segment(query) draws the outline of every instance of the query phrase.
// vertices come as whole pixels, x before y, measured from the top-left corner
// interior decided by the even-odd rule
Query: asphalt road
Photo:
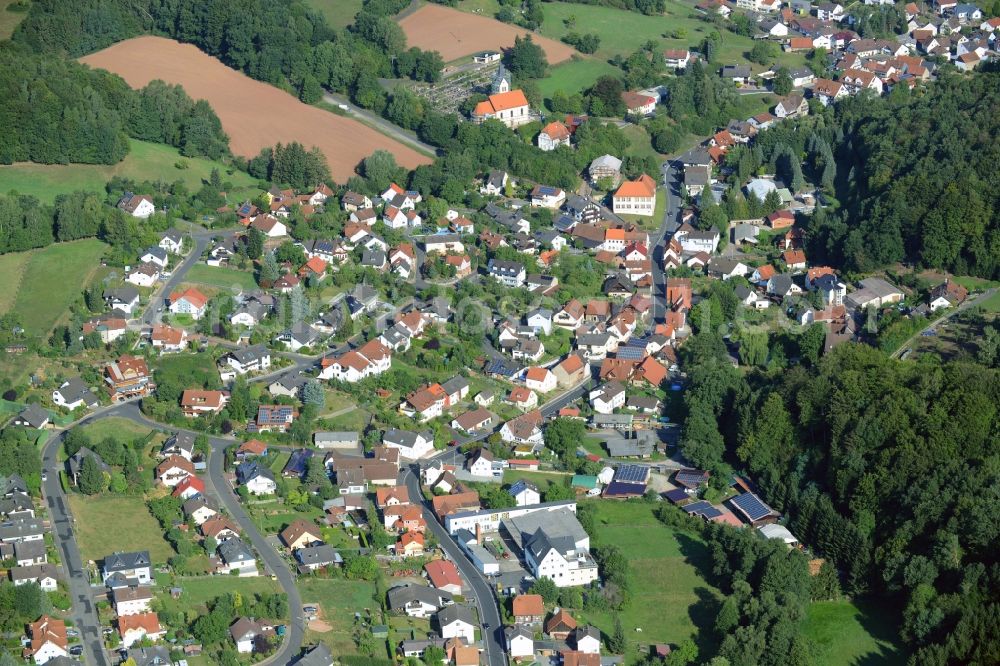
[[[47,479],[41,484],[49,510],[49,516],[55,538],[59,548],[72,603],[71,617],[77,629],[81,631],[80,640],[83,646],[86,663],[107,666],[111,663],[103,646],[101,625],[94,602],[94,590],[91,586],[74,534],[72,517],[69,512],[58,473],[61,468],[57,460],[57,452],[63,441],[66,430],[49,437],[42,450],[43,470],[47,470]],[[83,424],[102,418],[103,414],[94,414],[79,423]]]
[[[51,521],[63,558],[73,602],[72,617],[75,623],[82,631],[81,640],[83,644],[87,663],[107,666],[111,663],[102,645],[100,623],[93,602],[94,589],[90,585],[72,528],[72,521],[59,480],[59,472],[62,467],[56,457],[66,431],[62,431],[50,438],[43,448],[43,469],[48,473],[43,488],[49,508]],[[305,629],[301,597],[295,584],[295,578],[287,563],[260,533],[245,511],[224,475],[224,450],[236,440],[213,437],[209,440],[212,448],[207,475],[203,475],[207,493],[216,497],[239,525],[243,533],[258,553],[268,572],[273,573],[287,596],[291,619],[282,646],[262,664],[289,664],[297,657],[302,647]],[[178,429],[148,419],[141,413],[138,403],[133,402],[106,407],[77,422],[74,427],[91,423],[102,418],[113,417],[124,418],[152,429]]]
[[[212,448],[207,474],[202,476],[208,493],[219,499],[230,515],[239,525],[243,533],[249,540],[270,572],[275,575],[278,582],[287,596],[291,619],[282,647],[268,659],[267,663],[288,664],[300,653],[304,637],[305,623],[302,612],[302,601],[289,565],[260,533],[244,509],[224,474],[225,449],[233,444],[235,440],[210,436],[209,441]],[[177,429],[148,419],[142,414],[137,403],[128,403],[109,410],[105,416],[115,416],[125,418],[147,427]]]
[[[323,101],[342,108],[346,106],[345,114],[372,127],[381,133],[419,151],[430,154],[432,156],[437,154],[436,148],[403,131],[402,129],[379,116],[355,105],[342,95],[330,92],[324,92]]]
[[[468,585],[467,597],[478,610],[483,640],[484,655],[488,666],[507,666],[507,659],[505,641],[499,608],[492,584],[479,572],[440,523],[425,500],[422,504],[425,519],[430,529],[449,558],[453,561]],[[402,475],[411,498],[423,498],[416,470],[420,468],[414,464],[413,468],[404,470]]]
[[[190,234],[195,246],[185,259],[172,270],[171,277],[153,294],[140,322],[146,326],[151,326],[162,318],[161,307],[165,307],[165,299],[183,282],[188,270],[198,262],[206,248],[213,238],[233,235],[236,232],[213,232],[208,231]]]
[[[650,238],[650,243],[652,258],[653,287],[652,292],[652,308],[654,321],[663,323],[666,319],[666,306],[664,298],[665,288],[665,276],[663,260],[665,244],[680,225],[680,217],[682,200],[680,196],[681,186],[681,164],[668,161],[662,164],[663,182],[667,198],[664,217],[660,226]]]

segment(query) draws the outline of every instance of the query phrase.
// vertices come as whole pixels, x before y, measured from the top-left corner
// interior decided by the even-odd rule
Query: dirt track
[[[254,80],[224,65],[218,60],[200,51],[197,47],[158,37],[146,36],[124,41],[80,59],[86,64],[111,71],[121,76],[133,87],[141,87],[155,79],[182,85],[192,98],[207,100],[220,118],[234,153],[248,157],[254,156],[265,146],[298,141],[307,147],[317,146],[326,154],[334,180],[343,183],[354,173],[354,168],[362,159],[378,149],[388,150],[395,155],[398,163],[408,168],[429,163],[430,158],[356,121],[305,104],[277,88]]]
[[[514,44],[515,37],[527,34],[526,30],[482,16],[439,5],[427,4],[398,22],[403,29],[409,44],[425,50],[438,50],[447,63],[483,50],[497,50],[510,47]],[[555,64],[568,59],[574,52],[573,48],[558,41],[532,34],[532,39],[542,47],[550,64]]]

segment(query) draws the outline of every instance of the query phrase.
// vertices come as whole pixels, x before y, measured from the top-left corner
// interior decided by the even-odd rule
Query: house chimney
[[[480,523],[476,523],[476,529],[475,533],[476,541],[477,545],[482,545],[482,528]]]

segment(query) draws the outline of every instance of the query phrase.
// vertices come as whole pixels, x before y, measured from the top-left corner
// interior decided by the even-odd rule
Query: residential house
[[[183,480],[195,473],[193,463],[189,460],[177,455],[172,455],[156,466],[155,474],[156,478],[160,483],[172,488]]]
[[[291,550],[307,547],[322,542],[322,537],[319,528],[313,524],[302,519],[297,519],[280,532],[279,536],[284,545]]]
[[[137,195],[127,190],[117,202],[117,207],[132,216],[141,219],[145,219],[151,216],[156,211],[155,206],[151,197],[147,195]]]
[[[38,403],[30,403],[23,409],[18,414],[13,421],[13,425],[29,428],[38,429],[42,429],[49,425],[50,421],[50,415],[46,410],[40,407]]]
[[[454,604],[454,596],[446,591],[421,585],[409,584],[403,584],[389,589],[387,593],[388,606],[391,611],[404,614],[411,617],[426,618],[447,606]]]
[[[968,296],[968,290],[964,287],[956,282],[946,279],[946,281],[935,287],[931,291],[929,295],[929,306],[931,313],[940,309],[958,306],[966,300]]]
[[[523,479],[514,483],[508,490],[509,494],[514,497],[516,506],[527,506],[536,505],[541,502],[541,495],[537,487],[533,484]]]
[[[32,583],[37,584],[44,592],[53,592],[58,589],[59,575],[57,567],[52,564],[45,563],[25,566],[16,566],[10,568],[10,578],[13,585],[18,586]]]
[[[558,383],[557,377],[552,371],[547,368],[537,367],[531,367],[526,371],[525,380],[525,386],[530,389],[539,393],[547,393],[555,389]]]
[[[123,355],[116,361],[106,366],[104,373],[106,388],[113,402],[120,402],[151,394],[155,388],[145,358]]]
[[[151,346],[163,353],[170,353],[183,351],[188,346],[188,335],[185,329],[164,324],[154,324],[150,336]]]
[[[735,83],[745,85],[750,83],[752,76],[750,65],[724,65],[721,70],[721,78],[731,80]]]
[[[247,432],[286,432],[299,414],[294,407],[287,405],[262,405],[258,405],[258,411],[255,419],[250,421],[247,426]]]
[[[113,289],[105,290],[102,295],[106,305],[113,310],[119,310],[126,314],[132,314],[134,309],[139,306],[140,298],[138,290],[135,287],[129,286]]]
[[[476,627],[475,620],[470,609],[463,605],[453,604],[445,607],[438,612],[436,617],[441,637],[446,638],[461,638],[468,643],[473,643],[475,639],[475,631]]]
[[[778,101],[773,114],[779,118],[792,118],[802,116],[808,114],[808,104],[802,95],[790,95]]]
[[[642,93],[630,91],[624,91],[620,94],[625,107],[627,115],[638,116],[646,116],[652,114],[655,110],[657,98]]]
[[[125,281],[136,286],[148,288],[153,286],[161,276],[160,267],[153,263],[145,262],[139,265],[128,272],[125,278]]]
[[[691,60],[691,52],[685,49],[668,49],[664,51],[664,60],[665,66],[669,69],[678,70],[682,70],[686,69]]]
[[[843,84],[839,82],[826,79],[816,79],[813,85],[812,92],[812,96],[820,101],[825,107],[849,93]]]
[[[419,459],[425,456],[433,450],[433,434],[429,432],[411,432],[393,428],[385,432],[382,439],[382,444],[390,448],[399,450],[400,456],[413,460]]]
[[[562,388],[567,388],[577,385],[589,377],[589,367],[580,355],[571,353],[562,361],[553,368],[551,372],[555,377],[558,386]]]
[[[276,484],[274,473],[266,466],[255,460],[246,460],[236,466],[236,477],[239,484],[245,486],[251,495],[267,495],[276,493]]]
[[[192,287],[182,292],[176,292],[170,295],[169,299],[170,303],[169,307],[169,311],[174,314],[185,314],[190,316],[197,321],[205,314],[209,298],[196,289]]]
[[[39,619],[28,625],[27,630],[29,642],[24,645],[22,656],[26,659],[30,658],[34,663],[39,665],[44,664],[68,657],[69,649],[66,625],[64,621],[43,614]]]
[[[443,559],[438,559],[427,563],[424,567],[429,581],[432,587],[438,590],[457,596],[463,593],[464,585],[457,568],[453,562]]]
[[[391,350],[378,339],[373,339],[358,349],[346,352],[336,358],[324,357],[321,361],[320,379],[333,379],[350,383],[355,383],[367,377],[376,376],[385,372],[391,367]]]
[[[510,179],[508,173],[504,171],[491,170],[485,179],[483,186],[480,187],[480,193],[487,196],[498,196],[503,194]]]
[[[520,287],[524,285],[526,277],[526,272],[524,266],[520,263],[513,261],[498,259],[491,259],[488,266],[489,274],[497,281],[509,287]]]
[[[500,431],[501,439],[509,444],[539,446],[543,443],[541,426],[543,418],[539,410],[532,410],[505,423]]]
[[[181,410],[187,418],[193,418],[206,414],[219,414],[229,401],[229,391],[203,391],[199,389],[185,389],[181,397]]]
[[[103,561],[102,572],[102,580],[108,587],[120,587],[127,583],[131,585],[148,585],[153,583],[149,551],[136,551],[134,552],[119,552],[106,556]]]
[[[566,125],[559,121],[553,121],[546,125],[541,131],[537,139],[537,144],[540,150],[545,151],[551,151],[560,146],[570,146],[570,140],[571,134]]]
[[[510,392],[508,396],[508,402],[523,411],[533,410],[538,404],[538,395],[534,391],[524,387],[514,387]]]
[[[223,381],[229,381],[237,376],[267,371],[271,366],[271,353],[266,346],[260,344],[230,351],[219,360],[220,373]]]
[[[566,199],[566,192],[560,188],[544,185],[536,185],[532,190],[530,194],[530,199],[532,207],[539,207],[553,209],[557,209],[561,207]]]
[[[471,433],[491,427],[495,417],[491,412],[484,408],[480,408],[467,412],[456,418],[451,422],[451,427],[467,433]]]
[[[259,575],[255,557],[248,546],[238,537],[232,537],[218,544],[217,551],[220,561],[220,571],[241,577],[254,577]]]
[[[626,397],[625,387],[620,382],[612,381],[590,391],[588,395],[589,401],[595,412],[602,414],[612,414],[614,410],[624,406]]]
[[[575,330],[583,323],[584,317],[584,307],[577,299],[571,299],[558,311],[553,315],[552,322],[554,326],[567,330]]]

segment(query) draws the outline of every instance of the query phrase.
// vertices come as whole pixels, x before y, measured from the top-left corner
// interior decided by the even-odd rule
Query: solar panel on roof
[[[616,353],[616,358],[628,360],[641,360],[645,355],[645,349],[637,347],[619,347]]]
[[[704,472],[697,470],[681,470],[677,472],[676,477],[677,482],[686,485],[696,486],[705,482]]]
[[[700,514],[703,518],[708,519],[712,519],[717,518],[722,516],[723,514],[719,509],[715,507],[711,507]]]
[[[638,465],[624,465],[619,467],[615,474],[614,480],[618,482],[627,483],[646,483],[648,476],[648,468]]]
[[[772,509],[764,503],[755,495],[751,493],[744,493],[732,499],[732,503],[752,522],[765,518],[773,513]]]
[[[681,489],[673,489],[665,493],[665,497],[672,502],[677,503],[687,500],[689,497],[685,491]]]
[[[705,511],[712,508],[712,505],[706,501],[702,500],[693,503],[686,506],[682,507],[686,513],[700,515]]]

